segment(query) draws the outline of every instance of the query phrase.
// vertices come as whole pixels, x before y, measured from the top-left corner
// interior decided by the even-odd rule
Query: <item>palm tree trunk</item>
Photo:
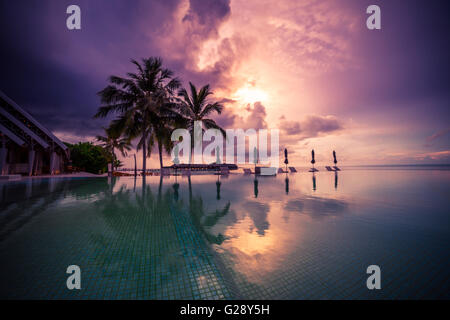
[[[146,136],[145,130],[143,134],[144,135],[143,142],[143,167],[142,172],[143,170],[143,174],[145,177],[146,169],[146,139],[145,134]]]
[[[112,169],[112,175],[114,172],[114,168],[115,156],[114,147],[112,147],[112,167],[111,165]]]
[[[163,167],[162,151],[162,146],[161,142],[158,142],[159,159],[160,161],[160,169],[164,168]]]

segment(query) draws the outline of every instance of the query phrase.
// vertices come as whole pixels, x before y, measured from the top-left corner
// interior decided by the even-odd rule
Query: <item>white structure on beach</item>
[[[33,175],[44,174],[57,174],[63,172],[66,163],[70,157],[68,147],[43,126],[35,119],[1,91],[0,92],[0,175],[17,174]]]

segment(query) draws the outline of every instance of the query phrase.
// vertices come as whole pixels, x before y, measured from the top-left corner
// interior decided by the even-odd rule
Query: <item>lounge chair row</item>
[[[254,172],[252,172],[252,170],[248,168],[244,168],[243,170],[245,175],[252,174],[254,174]],[[296,173],[298,172],[295,167],[288,167],[289,171],[292,173]],[[278,174],[283,173],[287,173],[289,172],[282,169],[284,168],[279,168],[277,172]]]
[[[219,175],[228,175],[230,172],[229,168],[223,167],[219,170],[214,172],[210,171],[205,173],[211,173]],[[192,171],[190,170],[181,170],[181,175],[184,176],[190,176],[192,173]]]

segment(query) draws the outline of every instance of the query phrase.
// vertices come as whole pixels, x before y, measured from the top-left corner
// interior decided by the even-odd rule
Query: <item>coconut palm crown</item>
[[[160,164],[162,168],[162,149],[169,151],[171,147],[169,131],[172,123],[178,115],[173,111],[175,90],[181,85],[179,79],[174,76],[172,71],[163,67],[161,58],[151,57],[141,61],[131,60],[137,69],[137,73],[127,73],[127,77],[110,76],[109,80],[110,84],[98,93],[102,104],[95,116],[103,118],[111,114],[115,114],[119,116],[111,122],[111,127],[121,132],[131,139],[138,138],[137,149],[143,151],[143,172],[146,172],[146,158],[150,156],[152,147],[157,143],[160,157]]]
[[[223,136],[227,136],[225,130],[221,127],[212,119],[208,117],[214,113],[221,114],[224,106],[218,102],[214,102],[210,101],[209,96],[213,94],[208,83],[199,90],[196,87],[193,83],[189,82],[190,90],[190,95],[185,88],[178,91],[178,109],[179,113],[184,120],[186,128],[190,133],[192,138],[194,135],[194,123],[197,121],[201,121],[206,129],[217,129],[221,132]],[[190,143],[193,147],[194,140]]]

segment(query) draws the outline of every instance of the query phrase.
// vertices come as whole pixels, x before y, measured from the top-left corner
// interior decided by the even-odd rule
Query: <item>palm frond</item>
[[[226,136],[226,131],[215,122],[214,120],[210,119],[202,119],[203,123],[206,129],[216,129],[220,131],[225,138]]]
[[[203,118],[209,115],[214,112],[216,112],[219,114],[221,114],[224,107],[220,104],[218,102],[214,102],[216,103],[206,105],[206,106],[202,111],[200,115],[200,118]]]

